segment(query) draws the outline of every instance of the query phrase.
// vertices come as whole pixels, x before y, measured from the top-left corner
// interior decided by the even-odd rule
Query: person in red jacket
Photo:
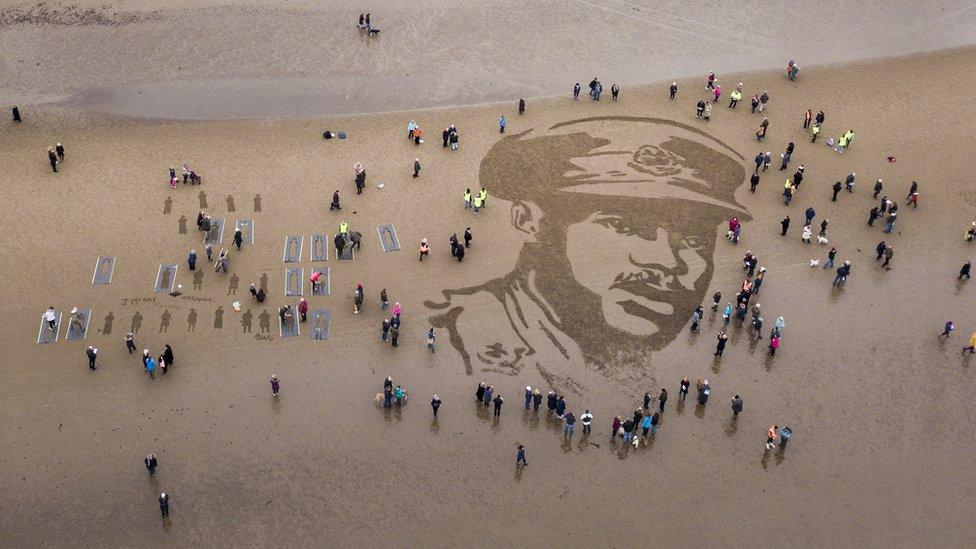
[[[307,300],[303,297],[302,297],[298,306],[298,311],[301,317],[301,321],[304,322],[307,320],[307,315],[309,307]]]

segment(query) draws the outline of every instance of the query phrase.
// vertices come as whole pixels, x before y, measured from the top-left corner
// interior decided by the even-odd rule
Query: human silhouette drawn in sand
[[[244,333],[251,333],[252,318],[253,316],[250,309],[248,309],[243,313],[241,321]]]
[[[170,324],[171,316],[170,312],[166,308],[161,316],[159,333],[163,333],[167,332]]]
[[[114,321],[114,315],[112,311],[111,311],[105,316],[102,331],[103,335],[111,335]]]
[[[138,334],[143,318],[140,312],[136,311],[131,320],[130,331],[134,334]]]

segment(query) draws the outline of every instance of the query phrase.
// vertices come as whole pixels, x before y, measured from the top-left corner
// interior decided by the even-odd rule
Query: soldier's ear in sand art
[[[468,288],[444,290],[445,303],[425,302],[435,312],[430,324],[448,330],[451,343],[461,355],[469,372],[481,368],[513,374],[530,365],[548,380],[566,385],[575,384],[573,369],[588,363],[606,375],[623,381],[651,363],[650,353],[672,342],[710,286],[716,238],[729,218],[751,219],[733,195],[746,178],[743,157],[724,143],[694,127],[664,119],[625,117],[596,117],[561,123],[541,130],[532,130],[498,140],[480,163],[479,182],[495,200],[509,201],[512,228],[531,237],[524,242],[511,274]],[[498,316],[498,324],[511,327],[500,334],[486,336],[490,316]]]

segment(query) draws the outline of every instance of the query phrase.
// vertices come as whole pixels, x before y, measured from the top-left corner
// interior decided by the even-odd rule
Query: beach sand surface
[[[504,104],[380,115],[270,121],[151,121],[55,107],[38,108],[18,127],[3,121],[0,160],[4,192],[2,304],[3,366],[0,370],[0,525],[5,545],[415,545],[419,544],[625,546],[649,540],[658,545],[912,545],[973,546],[973,360],[958,351],[976,324],[971,283],[956,283],[959,266],[975,252],[961,237],[976,211],[970,89],[976,84],[976,56],[971,49],[827,68],[806,67],[799,82],[789,83],[780,71],[721,75],[745,83],[746,95],[769,89],[769,137],[759,146],[753,135],[760,116],[718,104],[709,123],[694,118],[694,104],[703,92],[701,78],[681,81],[678,101],[668,102],[665,83],[625,90],[618,102],[560,99],[530,102],[526,115],[517,116],[511,88],[477,99],[508,97]],[[752,215],[736,248],[715,228],[714,274],[704,299],[719,290],[730,298],[741,283],[740,257],[749,248],[769,270],[761,298],[768,329],[777,315],[786,317],[785,340],[774,361],[744,328],[733,328],[724,359],[713,361],[714,338],[721,322],[708,312],[700,335],[681,334],[628,371],[607,373],[542,352],[539,362],[573,369],[572,383],[556,379],[576,414],[589,407],[596,417],[590,440],[564,440],[557,422],[521,413],[521,393],[526,383],[546,389],[550,380],[534,367],[509,375],[475,366],[470,373],[442,330],[436,354],[425,350],[424,332],[443,289],[471,287],[510,273],[530,235],[514,230],[511,203],[495,198],[478,216],[461,208],[462,191],[478,186],[481,161],[499,140],[498,114],[508,115],[508,135],[596,116],[660,117],[703,129],[741,154],[746,174],[757,151],[780,153],[791,139],[797,146],[789,173],[770,168],[753,196],[743,183],[734,196]],[[332,295],[310,299],[333,313],[329,341],[278,337],[274,313],[284,302],[282,249],[286,235],[311,235],[334,232],[342,219],[365,236],[353,262],[330,260]],[[255,220],[255,245],[231,253],[231,274],[206,269],[199,290],[184,267],[189,248],[203,249],[193,224],[203,191],[213,217]],[[654,443],[635,449],[610,442],[609,425],[614,414],[630,414],[644,392],[665,386],[672,395]],[[799,243],[801,212],[811,205],[831,220],[829,239],[856,268],[844,291],[830,290],[831,273],[807,265],[826,248]],[[47,306],[93,308],[88,340],[36,345],[39,317]],[[876,178],[901,203],[912,179],[921,182],[919,209],[902,208],[893,235],[865,225]],[[151,381],[122,343],[137,318],[136,346],[158,352],[169,342],[178,359],[170,372]],[[824,139],[854,127],[856,142],[843,156],[810,139],[800,125],[806,108],[827,112]],[[381,344],[378,294],[384,286],[404,308],[399,349]],[[714,390],[706,408],[676,407],[678,380],[708,378]],[[388,374],[412,394],[408,406],[385,413],[372,402]],[[472,392],[483,379],[507,399],[499,422],[475,404]],[[774,423],[790,425],[796,434],[785,454],[763,454],[764,433]],[[167,167],[187,162],[204,177],[203,186],[168,188]],[[448,257],[447,237],[470,225],[476,238],[463,264]],[[153,293],[157,269],[176,262],[182,297]],[[802,162],[808,175],[792,207],[782,206],[782,182]],[[119,258],[111,285],[91,285],[94,260],[103,254]],[[374,229],[393,222],[403,250],[383,254]],[[877,268],[872,249],[883,236],[896,250],[890,272]],[[451,123],[461,131],[461,149],[453,154],[439,146],[439,131]],[[267,275],[270,300],[260,307],[247,296],[247,284]],[[61,173],[52,174],[44,151],[58,141],[68,149]],[[830,202],[830,184],[856,171],[856,191]],[[62,72],[45,68],[47,77],[17,75],[3,85],[25,90]],[[404,137],[410,117],[428,129],[428,140],[418,148]],[[198,43],[193,30],[185,40],[160,40],[163,57]],[[70,50],[101,27],[61,29]],[[369,182],[363,196],[354,195],[352,165],[365,164]],[[161,523],[155,503],[160,490],[171,494],[171,520]],[[732,423],[727,403],[735,392],[745,397],[745,412]],[[357,282],[366,286],[365,312],[354,315],[352,293]],[[83,350],[88,343],[100,347],[97,372],[89,372]],[[152,450],[160,457],[157,475],[148,478],[141,459]],[[421,263],[414,254],[421,238],[431,238],[433,255]],[[433,423],[427,401],[434,392],[444,400],[439,421]],[[236,299],[253,313],[252,333],[244,333]],[[515,469],[515,443],[527,444],[529,466]],[[528,25],[531,14],[479,7]],[[789,237],[779,237],[779,220],[787,211],[795,221]],[[948,318],[959,327],[948,343],[936,338]],[[273,372],[281,378],[282,396],[272,400],[268,380]],[[347,140],[322,140],[325,129],[347,131]],[[327,210],[336,189],[342,194],[342,212]],[[110,70],[120,80],[132,71],[125,63]],[[391,48],[395,31],[370,47]],[[729,53],[711,43],[702,58]],[[415,157],[425,166],[419,178],[410,177]],[[0,32],[7,48],[18,26]],[[271,317],[267,334],[259,327],[262,312]],[[396,17],[385,16],[381,26],[396,30]],[[537,93],[550,93],[552,82],[541,79]],[[484,321],[487,334],[508,327]]]

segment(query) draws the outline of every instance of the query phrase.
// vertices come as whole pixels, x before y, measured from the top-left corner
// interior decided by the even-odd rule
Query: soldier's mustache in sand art
[[[550,383],[573,390],[579,368],[591,368],[618,382],[628,380],[653,365],[652,353],[673,341],[707,291],[713,274],[713,255],[720,227],[734,216],[745,222],[751,218],[733,196],[745,179],[744,158],[725,143],[693,127],[665,119],[628,117],[595,117],[560,123],[547,129],[528,131],[499,140],[481,162],[479,180],[496,200],[510,201],[512,227],[532,236],[522,248],[511,274],[471,287],[443,290],[444,302],[424,302],[432,311],[431,324],[448,332],[451,345],[461,354],[467,373],[479,370],[518,375],[525,367],[534,368]]]

